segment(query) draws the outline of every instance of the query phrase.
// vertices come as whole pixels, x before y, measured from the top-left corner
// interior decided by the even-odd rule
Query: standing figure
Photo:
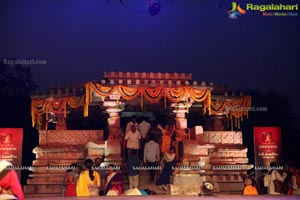
[[[168,153],[169,148],[171,145],[172,139],[171,141],[172,134],[170,130],[170,127],[167,123],[164,128],[159,124],[158,123],[158,127],[162,132],[162,139],[161,148],[160,148],[162,153],[165,154],[167,151]]]
[[[176,155],[175,154],[175,149],[172,145],[169,149],[169,152],[166,152],[163,157],[162,162],[164,162],[164,167],[162,172],[160,175],[158,180],[156,184],[159,188],[161,188],[165,190],[167,190],[166,184],[170,184],[170,178],[172,174],[175,164],[176,160],[175,159]]]
[[[132,149],[131,151],[131,155],[128,157],[127,162],[128,177],[129,181],[129,189],[131,189],[138,188],[139,184],[139,169],[138,171],[139,163],[139,159],[137,154],[137,150],[136,149]]]
[[[270,165],[270,169],[268,173],[267,173],[265,178],[268,179],[268,194],[272,195],[276,195],[281,194],[275,191],[275,187],[274,180],[277,180],[281,182],[285,182],[284,181],[287,175],[285,172],[282,176],[281,173],[275,168],[278,168],[278,164],[275,162],[271,162]]]
[[[150,135],[149,138],[149,142],[146,143],[144,149],[144,163],[148,163],[147,164],[150,169],[149,170],[151,179],[149,180],[152,182],[154,182],[155,173],[155,169],[157,166],[157,164],[160,160],[160,155],[159,144],[154,140],[155,136],[154,135]]]
[[[124,139],[124,143],[126,143],[127,144],[123,146],[126,146],[126,160],[127,158],[131,152],[131,149],[134,149],[139,150],[140,148],[141,136],[135,125],[131,125],[131,129],[127,132],[126,133]]]
[[[106,180],[105,191],[106,196],[117,196],[121,195],[123,191],[122,182],[122,175],[116,171],[116,166],[112,164],[111,164],[109,165],[108,166],[108,173],[106,176]]]
[[[288,194],[293,195],[300,195],[300,180],[299,167],[297,167],[294,165],[293,164],[290,168],[291,173],[292,171],[292,176],[290,181],[289,184],[289,190]]]
[[[105,167],[100,165],[104,162],[104,157],[102,156],[103,157],[99,157],[95,158],[95,170],[99,173],[100,177],[101,183],[99,190],[99,196],[103,196],[104,195],[105,179],[105,173],[106,173],[104,168]]]
[[[126,128],[125,133],[126,133],[132,129],[130,128],[134,125],[138,131],[139,125],[138,127],[138,123],[135,116],[134,115],[131,119],[131,120],[126,126]]]
[[[63,196],[76,196],[76,187],[79,175],[79,169],[77,165],[77,163],[73,163],[68,169],[64,179],[64,184],[66,187],[65,191],[65,195]]]
[[[142,157],[145,144],[148,136],[148,132],[151,127],[151,125],[144,117],[141,123],[140,122],[138,127],[141,137],[141,147],[140,158]]]
[[[98,172],[93,170],[92,168],[93,166],[93,162],[90,158],[85,161],[85,165],[86,169],[82,172],[80,173],[79,178],[77,183],[76,192],[77,196],[99,196],[99,190],[101,183],[100,176]]]

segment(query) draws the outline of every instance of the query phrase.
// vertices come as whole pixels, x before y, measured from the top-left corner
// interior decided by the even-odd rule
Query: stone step
[[[36,199],[41,198],[45,198],[56,197],[60,197],[63,195],[60,193],[45,193],[43,194],[23,194],[25,195],[25,199],[30,198],[38,198]]]
[[[225,183],[218,182],[219,192],[234,193],[238,193],[242,194],[242,193],[244,186],[244,182],[235,183],[233,182],[223,182]]]
[[[166,188],[168,188],[167,193],[169,195],[187,195],[198,196],[201,191],[201,185],[199,184],[183,184],[177,185],[171,184]]]
[[[27,194],[45,194],[43,193],[52,194],[61,194],[63,189],[63,188],[62,184],[46,184],[38,185],[40,184],[36,184],[34,185],[25,185],[24,188],[24,193]]]
[[[64,176],[51,176],[47,177],[36,177],[31,179],[27,179],[27,183],[28,185],[33,184],[62,184],[64,179]]]

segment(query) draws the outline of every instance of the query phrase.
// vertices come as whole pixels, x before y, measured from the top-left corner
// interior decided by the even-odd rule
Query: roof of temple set
[[[236,126],[238,126],[243,117],[248,115],[248,109],[251,104],[251,97],[242,93],[231,92],[227,85],[219,86],[211,82],[207,85],[205,81],[200,81],[192,80],[192,73],[156,73],[152,72],[148,73],[144,72],[104,72],[102,80],[90,81],[83,84],[60,84],[52,85],[49,90],[39,93],[32,94],[32,121],[33,127],[43,116],[47,121],[49,113],[53,115],[62,114],[67,117],[68,113],[73,112],[82,113],[82,116],[89,116],[89,113],[94,112],[106,113],[105,110],[111,104],[107,102],[115,101],[117,106],[121,108],[121,111],[130,112],[136,112],[140,111],[145,112],[160,112],[174,110],[174,108],[184,107],[188,113],[199,113],[199,116],[208,115],[224,115],[229,119],[237,121]]]

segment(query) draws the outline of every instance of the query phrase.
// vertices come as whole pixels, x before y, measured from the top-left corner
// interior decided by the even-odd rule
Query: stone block
[[[192,184],[186,185],[182,185],[184,184],[178,185],[171,184],[168,186],[168,190],[167,194],[172,195],[187,195],[198,196],[201,191],[201,185],[190,185]]]
[[[24,193],[29,194],[39,194],[46,193],[61,194],[62,192],[62,184],[56,185],[48,184],[46,185],[25,185],[24,188]]]
[[[233,143],[236,144],[242,144],[242,132],[238,131],[239,132],[235,132],[233,135]]]
[[[105,153],[105,149],[103,148],[88,148],[87,151],[87,156],[98,156],[106,154]]]
[[[222,132],[221,135],[222,139],[221,137],[221,143],[224,144],[233,144],[234,142],[233,136],[234,132],[229,131],[227,132]]]
[[[103,143],[103,130],[40,130],[39,133],[39,145],[42,146],[55,146],[76,145],[81,144],[83,145],[89,142],[93,142],[97,144],[99,144]]]
[[[203,136],[203,141],[204,143],[219,144],[242,144],[242,134],[241,132],[227,131],[204,131]]]
[[[200,138],[203,138],[203,127],[201,126],[196,126],[192,128],[190,134],[191,140],[197,140],[198,137],[199,139],[200,144],[202,141],[201,142]]]
[[[172,176],[171,181],[172,179],[172,184],[177,185],[187,185],[202,184],[203,181],[202,180],[199,174],[177,174],[179,175]]]
[[[183,143],[183,155],[189,154],[190,155],[199,155],[198,146],[197,142],[194,140],[185,140],[181,143]]]
[[[204,148],[198,148],[198,154],[202,156],[202,155],[207,156],[208,154],[208,149]]]
[[[117,154],[121,155],[121,141],[119,140],[115,140],[111,139],[107,141],[107,144],[106,155],[111,154]]]

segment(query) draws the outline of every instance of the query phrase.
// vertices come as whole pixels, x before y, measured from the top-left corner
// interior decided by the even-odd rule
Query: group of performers
[[[106,174],[105,172],[103,177],[102,168],[101,169],[96,166],[90,158],[85,161],[85,169],[82,171],[80,171],[79,167],[76,163],[72,164],[67,172],[64,180],[65,188],[64,196],[99,196],[103,195],[112,196],[117,196],[122,194],[122,175],[116,171],[116,167],[112,164],[108,165]]]
[[[135,117],[133,117],[126,127],[126,132],[124,136],[124,145],[126,154],[125,158],[127,167],[129,184],[129,189],[138,189],[139,172],[138,168],[142,162],[150,167],[148,171],[150,172],[151,180],[161,189],[166,189],[166,185],[170,183],[170,177],[172,174],[173,168],[171,167],[175,166],[175,148],[171,146],[172,140],[172,135],[170,127],[168,124],[164,126],[158,124],[154,127],[152,129],[150,123],[145,120],[138,124]],[[64,182],[65,186],[65,196],[78,196],[121,195],[123,191],[122,182],[123,184],[122,174],[118,173],[115,166],[110,164],[107,168],[106,172],[100,166],[100,170],[94,170],[101,165],[99,165],[99,161],[95,160],[95,165],[91,159],[87,159],[85,162],[85,170],[81,171],[76,164],[72,164],[67,172]],[[153,169],[157,166],[163,166],[160,175],[155,183],[154,178],[157,169]],[[138,153],[133,153],[131,152],[140,152]]]

